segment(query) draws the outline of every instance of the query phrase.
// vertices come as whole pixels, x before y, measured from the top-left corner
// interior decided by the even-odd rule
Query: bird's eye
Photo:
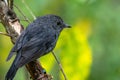
[[[57,22],[57,25],[61,25],[61,22]]]

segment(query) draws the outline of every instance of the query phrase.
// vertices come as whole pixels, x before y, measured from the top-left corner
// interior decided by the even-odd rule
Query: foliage
[[[62,32],[57,44],[55,50],[54,50],[59,60],[60,60],[64,70],[68,78],[68,80],[119,80],[120,78],[120,62],[119,64],[120,58],[120,37],[119,39],[120,34],[119,29],[120,31],[120,15],[119,17],[120,11],[120,4],[119,0],[59,0],[61,1],[55,0],[26,0],[26,3],[34,14],[36,15],[34,16],[40,16],[48,14],[56,14],[62,17],[65,21],[67,23],[72,25],[72,29],[67,29]],[[8,37],[1,35],[0,36],[0,80],[4,80],[4,77],[14,58],[8,62],[5,61],[8,54],[13,45]],[[64,79],[59,69],[58,65],[53,57],[51,53],[47,55],[40,58],[41,63],[48,73],[54,76],[54,80],[64,80]],[[21,0],[15,0],[15,2],[14,2],[32,22],[34,20],[33,19],[29,12]],[[28,80],[28,73],[27,73],[25,68],[23,66],[17,73],[15,80]],[[19,12],[15,7],[15,12],[17,12],[19,18],[22,20],[23,18]],[[28,23],[24,21],[20,21],[25,27],[29,24]],[[6,32],[5,31],[2,25],[0,25],[0,31]]]

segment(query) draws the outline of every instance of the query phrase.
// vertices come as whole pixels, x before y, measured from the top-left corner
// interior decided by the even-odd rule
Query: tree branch
[[[11,40],[14,45],[17,39],[20,35],[21,33],[24,29],[21,23],[20,22],[20,21],[17,17],[15,13],[12,9],[12,6],[14,5],[9,3],[9,5],[13,5],[9,7],[8,6],[3,0],[0,0],[0,16],[1,22],[3,25],[8,35],[10,35]],[[35,80],[51,80],[51,76],[47,75],[43,68],[42,67],[36,59],[35,61],[33,61],[27,64],[26,67],[30,74],[32,79]],[[14,0],[10,0],[12,1]]]

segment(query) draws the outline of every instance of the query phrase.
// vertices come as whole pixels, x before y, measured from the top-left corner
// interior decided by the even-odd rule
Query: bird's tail
[[[14,77],[18,69],[15,65],[14,63],[13,63],[6,75],[5,78],[5,80],[13,80]]]
[[[5,77],[5,80],[13,80],[14,77],[19,67],[18,67],[20,56],[20,54],[16,55],[16,57],[12,64]]]

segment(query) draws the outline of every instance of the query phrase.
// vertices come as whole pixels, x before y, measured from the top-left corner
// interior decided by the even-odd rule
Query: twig
[[[13,1],[15,0],[7,0],[8,6],[10,9],[13,9]]]
[[[53,51],[52,52],[52,53],[59,66],[60,69],[65,79],[66,80],[68,80],[65,73],[61,64],[57,58],[57,57]]]
[[[22,0],[22,2],[26,7],[32,16],[35,21],[36,17],[30,9],[28,5],[26,4],[24,0]]]
[[[6,33],[0,32],[1,35],[4,35],[10,37],[10,35]]]
[[[24,18],[26,22],[27,21],[29,24],[31,22],[24,14],[20,9],[19,7],[18,9],[18,6],[14,4],[14,5],[16,8],[21,14]]]

